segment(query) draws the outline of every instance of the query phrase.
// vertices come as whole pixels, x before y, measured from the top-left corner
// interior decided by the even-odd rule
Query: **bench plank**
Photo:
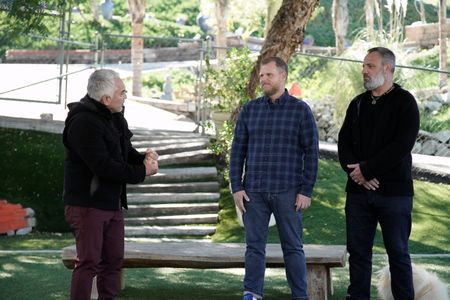
[[[161,267],[184,268],[212,269],[223,268],[241,268],[245,266],[245,253],[246,245],[241,243],[213,243],[201,241],[185,241],[178,242],[157,242],[145,243],[129,242],[125,243],[125,254],[123,268],[143,268],[148,267],[152,268]],[[311,300],[328,299],[328,295],[332,294],[331,267],[344,267],[346,260],[346,247],[341,245],[315,245],[309,244],[304,246],[308,271],[308,293]],[[267,244],[266,251],[266,267],[271,268],[285,267],[280,244]],[[76,256],[76,249],[75,245],[63,248],[62,259],[65,266],[70,269],[74,267]]]
[[[189,241],[183,241],[181,242],[141,243],[125,243],[125,249],[124,268],[161,267],[188,268],[237,268],[244,267],[245,244],[237,243],[216,243]],[[329,267],[344,267],[346,259],[346,250],[345,246],[337,245],[315,245],[309,244],[304,246],[307,264],[316,264],[325,265]],[[281,248],[279,244],[267,244],[266,251],[266,263],[267,267],[284,267],[284,262]],[[63,248],[62,257],[64,264],[67,268],[73,268],[74,266],[76,255],[75,245]]]

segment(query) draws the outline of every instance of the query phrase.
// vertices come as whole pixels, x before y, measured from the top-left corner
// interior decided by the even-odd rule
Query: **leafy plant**
[[[212,108],[216,110],[228,112],[234,112],[236,108],[245,103],[249,100],[246,92],[246,88],[254,62],[253,61],[250,56],[250,51],[247,47],[242,49],[232,49],[228,54],[227,58],[222,65],[213,65],[209,59],[209,57],[206,58],[206,70],[204,74],[204,98],[208,100]]]

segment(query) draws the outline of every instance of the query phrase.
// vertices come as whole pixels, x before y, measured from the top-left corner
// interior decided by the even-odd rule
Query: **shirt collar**
[[[283,94],[279,97],[275,103],[272,103],[272,102],[269,96],[264,96],[264,98],[267,104],[283,105],[287,102],[290,97],[290,96],[286,88]]]

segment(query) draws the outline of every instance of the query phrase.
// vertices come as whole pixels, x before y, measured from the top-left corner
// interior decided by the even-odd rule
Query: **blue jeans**
[[[306,262],[303,249],[302,232],[302,216],[301,212],[295,210],[296,188],[288,191],[278,193],[260,192],[246,192],[251,201],[245,203],[246,213],[243,214],[243,218],[247,248],[246,247],[245,260],[244,293],[250,293],[262,299],[263,291],[265,268],[265,253],[268,231],[268,225],[271,213],[274,214],[281,243],[286,270],[286,277],[292,293],[292,299],[308,299],[307,292],[307,281]]]
[[[410,256],[408,252],[408,241],[411,230],[412,197],[408,196],[392,197],[382,196],[370,191],[359,194],[348,194],[345,208],[347,233],[347,248],[349,255],[350,284],[348,288],[348,299],[370,299],[370,292],[372,269],[372,248],[378,222],[381,228],[384,243],[388,256],[391,275],[391,285],[394,298],[403,300],[414,299],[414,290],[412,280],[412,273]]]

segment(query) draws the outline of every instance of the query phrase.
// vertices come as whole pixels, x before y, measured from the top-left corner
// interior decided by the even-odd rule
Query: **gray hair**
[[[395,54],[390,50],[384,47],[375,47],[368,50],[368,54],[375,52],[379,53],[382,57],[382,61],[383,65],[390,64],[392,67],[392,73],[394,73],[395,67],[395,60],[396,62]]]
[[[101,69],[93,72],[90,76],[88,81],[87,92],[90,97],[98,102],[104,96],[113,97],[116,89],[116,79],[120,79],[119,74],[111,69]]]

